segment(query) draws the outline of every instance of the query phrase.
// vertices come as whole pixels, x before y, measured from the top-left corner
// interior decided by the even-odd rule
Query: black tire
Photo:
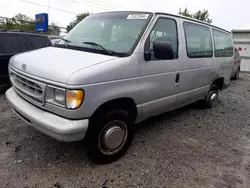
[[[238,80],[239,78],[239,68],[236,72],[234,77],[231,78],[234,80]]]
[[[91,121],[89,129],[87,133],[87,150],[89,159],[97,163],[101,164],[105,164],[110,163],[117,160],[124,155],[131,143],[134,135],[134,128],[132,119],[126,111],[122,110],[112,110],[106,113],[107,114],[97,116]],[[123,122],[127,129],[127,136],[124,137],[122,142],[119,147],[121,147],[115,153],[111,154],[104,153],[104,152],[101,148],[100,144],[101,136],[105,130],[108,124],[113,121],[116,121]]]
[[[216,102],[218,101],[219,89],[216,87],[218,86],[212,85],[206,97],[205,98],[204,103],[204,107],[207,108],[213,108],[211,107],[215,106]],[[211,98],[214,94],[216,94],[216,98],[215,101],[212,101]]]

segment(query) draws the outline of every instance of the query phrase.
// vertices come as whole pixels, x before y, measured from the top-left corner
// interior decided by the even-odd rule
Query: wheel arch
[[[225,79],[223,77],[219,77],[217,78],[212,82],[211,87],[215,85],[219,90],[222,90],[224,86],[224,81]]]
[[[137,117],[138,113],[137,108],[135,101],[131,98],[127,97],[121,97],[123,98],[119,98],[108,101],[100,105],[95,111],[91,117],[91,119],[93,119],[101,114],[113,109],[121,109],[126,111],[131,116],[133,121],[135,121]]]

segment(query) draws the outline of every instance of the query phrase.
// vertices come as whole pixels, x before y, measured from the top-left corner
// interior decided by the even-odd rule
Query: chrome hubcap
[[[124,137],[124,132],[121,127],[117,126],[113,126],[115,127],[111,127],[106,130],[105,131],[103,135],[103,142],[105,146],[109,149],[114,149],[118,147],[121,143]]]
[[[217,93],[213,93],[210,98],[210,103],[213,105],[216,101],[218,97],[218,94]]]
[[[107,124],[103,129],[100,135],[98,144],[101,151],[105,154],[110,155],[115,153],[122,149],[126,142],[128,133],[127,128],[124,122],[116,120]]]

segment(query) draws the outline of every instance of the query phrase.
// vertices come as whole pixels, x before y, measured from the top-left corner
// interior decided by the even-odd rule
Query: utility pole
[[[50,0],[48,0],[48,25],[49,25],[49,21],[50,13],[49,14],[50,10]],[[48,26],[48,27],[49,27],[49,26]]]
[[[49,16],[50,8],[50,0],[48,0],[48,14]]]

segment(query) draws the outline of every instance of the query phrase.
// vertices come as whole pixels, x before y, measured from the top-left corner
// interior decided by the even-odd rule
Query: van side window
[[[156,60],[153,53],[153,42],[156,41],[164,41],[169,42],[172,46],[174,54],[174,59],[177,59],[178,57],[178,42],[177,25],[175,20],[171,19],[163,18],[159,18],[153,28],[146,42],[145,47],[145,51],[150,51],[151,53],[151,60]]]
[[[29,49],[26,39],[24,36],[19,36],[19,38],[21,46],[21,51],[28,51]]]
[[[17,36],[8,35],[4,35],[0,37],[0,45],[2,49],[1,48],[2,53],[15,53],[20,52],[20,48],[21,49],[19,41]]]
[[[226,33],[213,29],[213,33],[215,49],[215,57],[232,57],[233,55],[233,49],[234,51],[232,39],[230,34]]]
[[[190,58],[201,58],[212,57],[213,55],[213,51],[211,33],[209,27],[207,27],[191,23],[184,22],[184,29],[186,41],[187,55]]]
[[[45,37],[35,36],[30,36],[30,40],[34,49],[36,49],[46,47],[48,46],[48,43]]]

